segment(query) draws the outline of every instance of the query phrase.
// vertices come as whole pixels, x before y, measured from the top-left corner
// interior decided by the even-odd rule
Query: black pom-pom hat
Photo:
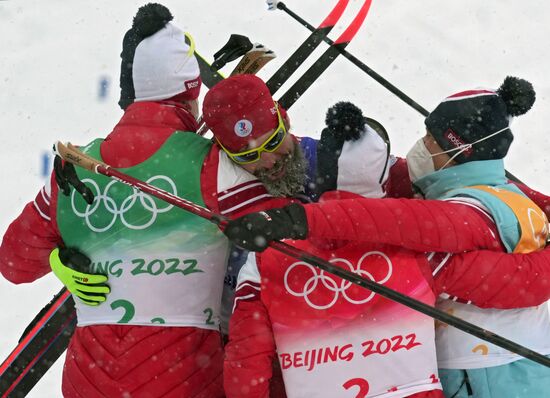
[[[453,159],[459,163],[481,160],[501,159],[505,157],[513,140],[513,134],[509,127],[511,118],[525,113],[531,108],[535,101],[536,95],[531,83],[522,79],[508,76],[498,90],[480,89],[465,91],[452,95],[443,100],[425,120],[425,124],[429,133],[433,136],[444,152],[458,148],[462,149],[468,144],[473,144]],[[449,152],[449,156],[453,156],[454,152]]]

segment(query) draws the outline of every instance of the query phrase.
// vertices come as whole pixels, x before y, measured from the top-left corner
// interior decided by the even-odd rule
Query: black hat
[[[201,84],[199,67],[193,51],[194,45],[191,38],[171,23],[173,17],[168,8],[160,4],[150,3],[139,8],[133,20],[132,28],[125,34],[121,56],[121,68],[120,81],[121,95],[119,103],[120,107],[124,109],[135,101],[154,101],[172,98],[176,96],[180,99],[187,100],[196,99],[199,94]]]
[[[383,186],[388,176],[389,150],[389,139],[383,126],[373,119],[365,117],[360,109],[350,102],[339,102],[328,109],[325,120],[326,126],[323,130],[317,148],[316,196],[320,196],[325,191],[342,190],[355,193],[367,197],[382,197],[384,193]]]
[[[465,91],[449,96],[432,111],[424,121],[428,131],[434,138],[442,149],[446,151],[461,147],[468,144],[473,144],[453,159],[459,163],[481,160],[501,159],[506,155],[513,139],[512,131],[509,129],[510,117],[524,114],[530,109],[535,101],[535,92],[531,84],[525,80],[508,76],[498,90],[480,89]],[[505,130],[487,139],[477,143],[475,142],[504,129]]]

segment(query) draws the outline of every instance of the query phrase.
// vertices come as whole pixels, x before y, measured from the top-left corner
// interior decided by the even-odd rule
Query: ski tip
[[[331,30],[341,17],[345,10],[350,0],[339,0],[330,13],[322,22],[317,29],[326,29]]]

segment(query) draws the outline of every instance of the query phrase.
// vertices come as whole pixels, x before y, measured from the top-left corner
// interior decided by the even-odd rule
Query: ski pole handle
[[[277,0],[267,0],[266,3],[268,7],[268,10],[272,11],[278,8],[279,1]]]
[[[64,144],[60,141],[57,141],[54,145],[54,153],[58,155],[63,159],[73,164],[95,173],[99,173],[97,168],[101,166],[109,169],[108,165],[85,154],[70,143]]]

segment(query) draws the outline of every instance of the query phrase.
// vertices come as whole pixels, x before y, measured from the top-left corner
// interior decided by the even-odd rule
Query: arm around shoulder
[[[475,209],[464,204],[435,200],[357,198],[331,201],[322,203],[305,205],[308,228],[308,237],[357,241],[395,245],[418,251],[432,251],[458,253],[465,251],[484,249],[501,250],[501,244],[493,233],[486,217]]]
[[[510,254],[483,250],[454,255],[447,265],[433,278],[438,291],[469,301],[481,308],[509,309],[529,307],[541,305],[550,299],[550,246],[541,251],[525,254]]]

